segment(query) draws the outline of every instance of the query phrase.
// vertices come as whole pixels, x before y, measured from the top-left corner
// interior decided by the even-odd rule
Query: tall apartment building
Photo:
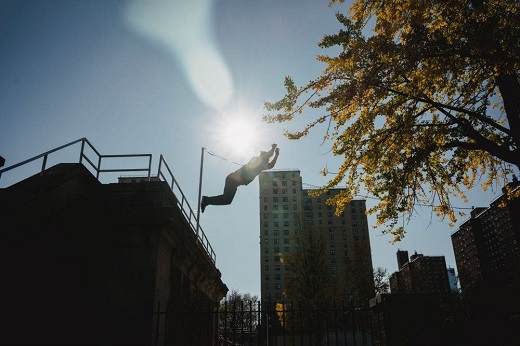
[[[290,273],[290,268],[283,265],[280,260],[281,256],[297,249],[295,238],[300,232],[318,232],[325,236],[328,253],[328,259],[330,272],[346,282],[346,294],[353,297],[370,299],[374,294],[373,270],[367,219],[365,212],[365,200],[355,200],[345,206],[343,214],[336,218],[334,207],[326,205],[326,200],[338,193],[341,189],[332,189],[320,197],[310,197],[307,190],[302,188],[302,178],[298,170],[276,171],[262,172],[259,177],[260,199],[260,223],[261,299],[268,301],[286,301],[283,293],[286,286],[286,279]]]
[[[403,264],[400,270],[394,273],[390,277],[390,288],[392,294],[413,293],[433,293],[440,297],[447,297],[450,293],[450,288],[446,264],[444,256],[425,256],[415,252],[410,258],[409,262]],[[398,251],[398,260],[402,261],[402,251]]]
[[[478,208],[472,211],[471,218],[462,224],[457,231],[453,233],[451,237],[458,270],[461,289],[466,296],[481,296],[475,300],[482,300],[482,294],[488,294],[505,296],[512,295],[520,309],[520,298],[518,293],[520,289],[520,197],[509,201],[503,188],[504,193],[492,202],[488,208]],[[506,187],[513,190],[513,194],[519,192],[520,188],[519,182],[515,180]],[[507,305],[513,305],[510,301]]]

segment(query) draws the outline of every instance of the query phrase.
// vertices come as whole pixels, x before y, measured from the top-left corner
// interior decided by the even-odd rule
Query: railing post
[[[148,176],[147,178],[149,179],[151,175],[151,168],[152,160],[152,156],[150,153],[149,159],[148,172]]]
[[[43,175],[43,173],[45,169],[48,155],[46,155],[48,154],[44,155],[42,166],[41,172],[40,175]]]
[[[101,168],[101,161],[102,157],[100,154],[98,157],[98,165],[96,171],[96,179],[100,180],[99,179],[99,176]]]
[[[79,163],[82,163],[83,156],[84,150],[85,140],[84,138],[81,142],[81,147],[80,152]]]

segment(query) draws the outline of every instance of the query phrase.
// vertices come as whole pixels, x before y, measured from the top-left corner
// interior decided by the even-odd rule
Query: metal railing
[[[197,221],[196,214],[192,209],[167,163],[164,159],[163,155],[160,155],[157,177],[162,178],[165,182],[169,183],[170,188],[176,197],[177,199],[177,203],[184,216],[197,237],[198,241],[214,263],[215,261],[215,254],[205,234]],[[163,167],[167,170],[164,173]],[[164,175],[168,172],[168,176]]]
[[[81,147],[78,161],[88,167],[85,162],[95,171],[95,176],[99,181],[101,173],[136,172],[145,172],[147,178],[151,178],[152,166],[152,154],[133,154],[111,155],[103,155],[84,137],[53,149],[16,164],[10,166],[0,170],[0,180],[4,173],[32,162],[42,159],[41,174],[45,171],[49,155],[64,149],[75,145],[81,142]],[[199,244],[209,257],[212,262],[216,263],[216,256],[205,234],[200,226],[196,221],[196,215],[193,211],[180,187],[163,156],[160,155],[157,177],[168,183],[171,190],[177,200],[177,204],[195,235]],[[148,158],[148,166],[139,168],[132,167],[126,168],[102,168],[102,164],[107,162],[107,159],[126,158],[141,158],[143,157]],[[86,148],[90,149],[96,156],[92,159],[87,156]],[[166,175],[162,167],[166,168],[168,175]]]

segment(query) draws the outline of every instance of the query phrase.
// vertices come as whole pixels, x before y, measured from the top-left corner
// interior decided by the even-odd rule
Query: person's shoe
[[[205,196],[203,196],[201,200],[201,206],[200,204],[201,210],[201,212],[204,213],[205,209],[208,204],[207,203],[207,197]]]

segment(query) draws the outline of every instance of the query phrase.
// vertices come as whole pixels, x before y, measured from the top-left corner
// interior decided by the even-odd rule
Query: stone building
[[[2,318],[1,344],[25,343],[34,344],[115,344],[164,345],[211,345],[217,339],[216,322],[211,312],[228,291],[215,264],[215,256],[200,240],[187,219],[168,183],[155,179],[124,183],[102,184],[81,164],[59,164],[16,184],[0,190],[0,261],[2,280],[0,287],[0,302]],[[209,312],[201,317],[194,312]]]

